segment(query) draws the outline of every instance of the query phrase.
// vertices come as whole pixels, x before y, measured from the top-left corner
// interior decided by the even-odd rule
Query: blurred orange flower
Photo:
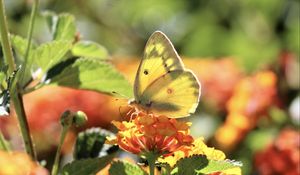
[[[269,108],[276,103],[276,86],[277,80],[276,76],[273,72],[269,71],[262,71],[250,77],[246,77],[239,82],[236,87],[233,95],[227,103],[227,108],[228,114],[225,123],[218,129],[216,133],[215,138],[219,146],[226,150],[232,149],[246,134],[248,132],[254,127],[255,127],[258,120],[261,116],[264,116]]]
[[[202,85],[202,101],[212,106],[213,110],[218,110],[222,111],[226,109],[226,103],[233,93],[236,85],[242,77],[242,73],[238,66],[234,62],[234,58],[211,59],[207,59],[209,58],[203,59],[204,58],[199,59],[193,58],[195,59],[183,59],[184,62],[187,68],[190,68],[197,76]]]
[[[46,169],[38,165],[37,163],[33,162],[27,154],[19,152],[5,152],[0,150],[0,175],[47,175],[49,174]]]
[[[280,174],[285,175],[295,175],[300,174],[300,135],[299,131],[291,129],[283,129],[276,140],[264,150],[257,153],[255,157],[255,166],[259,173],[259,174],[264,175]]]
[[[161,115],[147,114],[143,112],[135,112],[135,114],[131,116],[132,120],[128,122],[124,121],[123,122],[113,121],[113,123],[119,130],[115,139],[110,140],[110,143],[116,143],[124,150],[130,152],[134,154],[143,154],[148,152],[152,152],[161,155],[166,155],[173,152],[177,149],[185,145],[189,145],[193,142],[193,138],[189,134],[189,127],[191,124],[187,122],[180,122],[174,119],[169,119],[168,117]]]

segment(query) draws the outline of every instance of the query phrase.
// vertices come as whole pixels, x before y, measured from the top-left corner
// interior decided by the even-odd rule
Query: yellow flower
[[[110,138],[109,142],[114,143],[119,145],[121,149],[130,152],[134,154],[143,154],[148,152],[152,152],[156,153],[160,155],[166,155],[171,153],[183,146],[189,145],[193,142],[193,138],[189,134],[189,126],[192,124],[188,122],[180,122],[174,119],[169,119],[168,117],[161,115],[147,114],[143,112],[136,112],[133,116],[131,121],[127,122],[125,121],[121,122],[115,121],[113,123],[119,130],[115,138]]]
[[[196,138],[192,144],[193,145],[182,147],[173,153],[173,155],[164,157],[165,158],[159,158],[158,161],[163,163],[167,163],[172,167],[175,165],[178,160],[182,158],[187,157],[194,155],[200,155],[198,154],[204,155],[206,156],[208,160],[225,160],[226,156],[225,155],[222,151],[209,147],[204,143],[204,139],[202,138]],[[232,168],[224,170],[220,172],[217,172],[210,175],[216,174],[214,175],[241,175],[241,168],[239,167],[234,167],[236,168]]]
[[[167,163],[172,167],[174,166],[179,159],[190,156],[199,154],[204,155],[208,158],[206,159],[219,160],[223,160],[225,159],[225,155],[222,151],[209,147],[204,143],[203,138],[198,138],[194,140],[194,141],[190,146],[186,146],[182,147],[173,153],[173,155],[164,157],[165,158],[159,158],[159,161],[163,163]]]

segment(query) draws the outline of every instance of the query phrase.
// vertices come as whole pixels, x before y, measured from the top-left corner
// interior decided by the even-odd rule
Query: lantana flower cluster
[[[175,119],[170,119],[166,116],[162,115],[147,114],[143,112],[136,112],[130,117],[132,118],[129,122],[125,121],[121,122],[117,121],[113,121],[113,123],[119,130],[119,131],[115,139],[111,140],[112,143],[117,143],[122,149],[135,154],[141,154],[149,152],[153,152],[162,155],[167,155],[175,151],[184,146],[191,146],[194,140],[190,134],[189,136],[189,126],[192,124],[188,122],[180,122]]]
[[[203,138],[194,139],[190,134],[190,129],[191,123],[181,121],[162,115],[149,114],[141,111],[132,113],[130,121],[113,121],[113,123],[119,130],[115,138],[108,138],[110,144],[118,144],[120,148],[128,152],[139,155],[145,155],[149,153],[153,153],[158,155],[158,162],[166,163],[173,167],[179,159],[180,159],[194,155],[205,155],[210,160],[225,160],[226,156],[222,151],[209,147],[205,144]],[[233,168],[223,172],[223,174],[241,174],[241,169],[239,168]]]
[[[255,127],[258,120],[261,116],[265,116],[267,111],[276,101],[277,92],[276,91],[276,86],[277,80],[276,76],[273,72],[269,71],[263,71],[259,72],[253,76],[242,79],[237,85],[233,95],[227,103],[227,108],[228,114],[225,123],[217,130],[215,138],[219,145],[228,150],[232,149],[239,141],[241,141],[248,132]]]
[[[299,131],[290,128],[286,128],[280,132],[279,136],[275,139],[273,143],[269,145],[263,150],[259,151],[255,156],[255,160],[254,164],[257,171],[262,175],[269,175],[276,174],[289,175],[300,174],[300,135]]]

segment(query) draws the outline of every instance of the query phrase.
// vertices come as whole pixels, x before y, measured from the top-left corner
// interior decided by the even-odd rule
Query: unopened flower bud
[[[70,126],[72,125],[81,126],[86,123],[87,119],[87,117],[85,113],[81,111],[72,112],[68,110],[64,112],[61,116],[60,122],[62,126]]]
[[[74,116],[73,120],[73,124],[74,124],[79,127],[80,126],[84,125],[87,121],[88,120],[86,115],[85,113],[81,111],[77,111]]]

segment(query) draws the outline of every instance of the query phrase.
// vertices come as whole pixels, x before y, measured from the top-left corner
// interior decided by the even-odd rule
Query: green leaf
[[[84,159],[80,160],[76,160],[64,166],[62,170],[62,175],[90,175],[95,174],[109,164],[112,159],[113,159],[114,155],[108,155],[108,156],[97,158]]]
[[[208,160],[206,156],[204,155],[193,155],[193,156],[185,158],[178,160],[176,164],[174,169],[172,170],[171,174],[178,175],[187,175],[185,174],[193,175],[197,175],[208,174],[216,172],[221,172],[230,170],[234,168],[238,168],[242,165],[240,164],[242,163],[228,160]],[[237,171],[236,170],[232,170],[233,174]]]
[[[21,60],[25,60],[24,59],[26,53],[27,43],[28,43],[27,39],[20,37],[22,36],[15,35],[11,35],[11,42],[12,46],[20,57]],[[30,48],[31,50],[37,47],[36,46],[36,45],[32,43]],[[29,50],[29,58],[31,54],[31,53]]]
[[[54,36],[54,40],[66,40],[73,41],[75,37],[76,32],[76,28],[74,16],[69,14],[60,14],[57,19],[57,23],[53,22],[53,23],[55,26]]]
[[[82,58],[76,60],[73,64],[71,64],[64,69],[60,74],[54,77],[51,81],[53,83],[61,86],[65,86],[73,88],[92,90],[114,95],[118,94],[132,98],[132,87],[124,77],[114,68],[111,65],[99,60]]]
[[[20,86],[22,86],[28,82],[31,79],[32,75],[32,69],[33,57],[34,49],[37,47],[32,41],[31,46],[29,52],[28,59],[27,57],[27,61],[25,64],[25,57],[28,41],[28,40],[20,36],[16,35],[11,35],[11,42],[14,49],[17,54],[16,60],[17,64],[21,65],[22,63],[22,69],[20,70],[23,78],[17,81],[19,81]]]
[[[178,160],[175,166],[176,167],[172,172],[172,174],[181,175],[187,175],[187,174],[191,175],[195,175],[197,174],[196,170],[201,169],[202,169],[207,166],[209,161],[208,160],[205,155],[193,155],[193,156],[185,158]]]
[[[147,175],[147,173],[138,166],[138,165],[123,161],[114,161],[111,165],[110,169],[109,170],[109,174],[112,175]]]
[[[55,12],[46,10],[47,11],[44,11],[41,13],[42,15],[45,19],[51,33],[54,33],[55,31],[55,30],[57,23],[58,19],[58,15]]]
[[[196,170],[197,174],[208,174],[216,172],[222,172],[227,170],[227,171],[234,168],[238,168],[242,166],[241,162],[239,162],[228,160],[209,160],[208,164],[205,168]],[[233,172],[229,174],[236,174]],[[240,173],[235,173],[238,174]],[[234,169],[233,171],[235,171]]]
[[[39,46],[33,53],[32,60],[33,64],[38,66],[38,68],[41,68],[43,73],[47,72],[51,67],[64,60],[63,57],[69,50],[71,47],[71,43],[66,41],[51,41],[53,42],[46,43]]]
[[[74,56],[83,57],[94,58],[103,59],[107,59],[108,57],[108,53],[106,49],[102,46],[94,42],[90,41],[78,41],[73,47],[71,51]]]
[[[79,133],[75,144],[74,155],[74,159],[79,160],[77,159],[89,158],[93,158],[98,157],[109,154],[116,151],[119,148],[112,145],[105,144],[106,138],[107,136],[111,136],[115,135],[107,130],[106,130],[99,128],[91,128]]]

